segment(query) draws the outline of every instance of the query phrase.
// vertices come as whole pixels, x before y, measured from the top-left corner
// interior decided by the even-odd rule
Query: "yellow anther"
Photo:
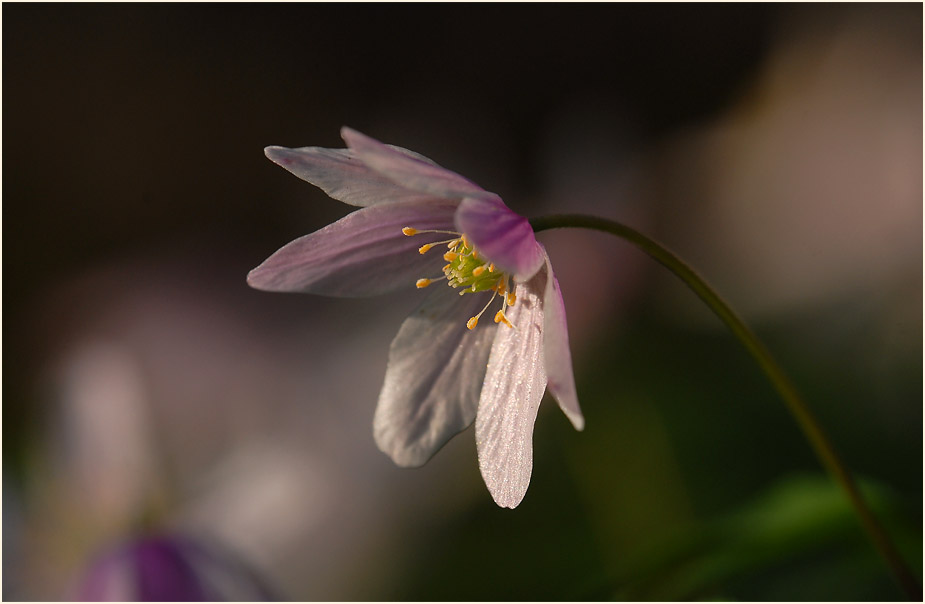
[[[467,322],[467,329],[472,330],[477,326],[479,318],[476,315],[475,317],[471,317]]]
[[[459,254],[455,252],[446,252],[443,257],[447,262],[451,262],[455,260],[459,257]]]
[[[504,314],[503,310],[499,310],[496,314],[494,318],[494,323],[500,323],[502,322],[510,328],[513,328],[513,325],[509,321]]]
[[[486,269],[487,268],[483,265],[478,267],[472,270],[472,272],[473,276],[477,277],[484,273]]]
[[[459,239],[455,239],[448,242],[447,246],[450,250],[454,248],[459,244],[460,240]]]
[[[424,288],[428,286],[432,283],[432,280],[427,278],[421,278],[423,279],[418,279],[416,282],[416,287],[419,288]]]
[[[424,254],[432,248],[434,244],[428,244],[422,245],[418,250],[420,254]]]
[[[511,292],[507,294],[506,301],[507,306],[512,306],[515,304],[516,300],[516,295],[512,292]]]
[[[488,271],[491,273],[495,272],[495,265],[492,263],[490,263],[488,267]]]
[[[470,248],[473,246],[471,246],[467,237],[465,234],[462,234],[460,238],[465,248]]]
[[[418,230],[414,228],[410,227],[405,227],[403,228],[402,229],[402,233],[407,236],[412,236],[418,233]]]
[[[471,252],[472,258],[476,259],[478,258],[478,254],[476,249],[474,247]]]
[[[442,271],[446,272],[448,270],[453,266],[450,264],[446,264],[442,269]]]

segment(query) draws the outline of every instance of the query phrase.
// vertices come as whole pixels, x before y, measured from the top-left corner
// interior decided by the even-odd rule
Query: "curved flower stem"
[[[609,220],[592,216],[570,214],[542,217],[530,220],[531,225],[536,232],[556,228],[585,228],[609,233],[629,241],[674,273],[704,301],[707,305],[731,330],[750,353],[772,383],[815,451],[822,464],[848,497],[862,525],[878,551],[890,568],[899,584],[912,600],[922,600],[921,584],[906,565],[888,536],[865,502],[852,476],[840,459],[828,438],[781,368],[754,334],[720,296],[691,268],[673,253],[645,235],[625,225]]]

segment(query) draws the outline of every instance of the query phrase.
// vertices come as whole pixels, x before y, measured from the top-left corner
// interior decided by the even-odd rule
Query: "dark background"
[[[726,292],[791,373],[916,568],[921,569],[921,7],[917,5],[383,5],[100,5],[4,4],[3,9],[3,310],[4,598],[61,599],[92,553],[134,533],[140,524],[217,539],[240,553],[289,599],[892,599],[900,595],[773,392],[736,342],[656,265],[624,244],[596,235],[555,233],[543,237],[561,279],[571,326],[578,387],[589,428],[576,435],[555,412],[539,414],[533,484],[521,509],[496,510],[480,482],[469,431],[420,471],[399,470],[375,449],[369,427],[391,335],[414,302],[413,292],[399,300],[337,301],[251,292],[243,277],[276,248],[345,214],[348,209],[265,160],[264,145],[337,147],[342,124],[424,154],[496,192],[524,215],[580,210],[622,220],[665,240]],[[115,416],[93,401],[112,394]]]

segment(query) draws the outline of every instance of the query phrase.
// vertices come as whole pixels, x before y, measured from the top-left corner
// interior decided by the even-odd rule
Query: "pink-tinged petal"
[[[558,281],[555,276],[550,262],[544,250],[547,275],[544,297],[544,352],[549,391],[558,402],[560,407],[576,429],[580,431],[584,429],[584,419],[578,403],[569,344],[565,307]]]
[[[440,281],[430,286],[433,290],[421,305],[404,323],[391,345],[387,370],[374,419],[374,435],[379,448],[401,466],[421,466],[452,437],[470,425],[475,417],[495,325],[489,322],[470,330],[466,327],[467,320],[478,312],[488,299],[486,294],[458,296],[458,292]]]
[[[363,163],[350,149],[331,149],[318,147],[290,148],[271,146],[265,149],[265,153],[268,158],[298,177],[320,188],[332,198],[354,206],[368,206],[386,202],[409,201],[430,199],[435,196],[401,187]]]
[[[456,224],[459,231],[466,234],[470,240],[481,253],[503,271],[512,274],[520,281],[526,281],[533,277],[544,263],[544,254],[537,241],[528,220],[512,211],[499,200],[480,198],[466,198],[461,202],[456,218]]]
[[[543,270],[529,282],[517,285],[515,292],[518,301],[506,313],[514,328],[499,325],[492,347],[476,420],[476,440],[481,474],[495,502],[502,507],[514,508],[521,502],[529,484],[532,471],[532,438],[535,419],[546,385],[546,374],[542,355],[544,316],[542,297],[544,293],[546,276]]]
[[[440,276],[443,262],[437,250],[421,255],[417,249],[425,243],[441,238],[439,234],[408,237],[401,230],[405,225],[419,229],[452,230],[456,202],[444,200],[431,200],[390,203],[362,208],[315,232],[297,239],[286,245],[249,273],[247,282],[254,288],[270,291],[300,292],[347,297],[371,296],[404,288],[414,288],[417,278]]]
[[[363,163],[401,187],[449,199],[460,199],[467,196],[493,196],[465,178],[440,166],[426,158],[383,143],[349,128],[345,127],[341,129],[341,135],[349,147]]]

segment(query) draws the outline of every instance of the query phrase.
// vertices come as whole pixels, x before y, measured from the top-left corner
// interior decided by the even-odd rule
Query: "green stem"
[[[832,444],[790,381],[762,343],[729,306],[697,273],[673,253],[652,239],[625,225],[606,219],[583,215],[556,215],[533,219],[530,222],[535,232],[556,228],[585,228],[609,233],[629,241],[670,270],[692,289],[729,328],[751,354],[776,389],[825,468],[847,496],[867,534],[892,571],[897,582],[912,600],[922,600],[922,585],[906,565],[890,539],[865,502],[854,479],[838,456]]]

